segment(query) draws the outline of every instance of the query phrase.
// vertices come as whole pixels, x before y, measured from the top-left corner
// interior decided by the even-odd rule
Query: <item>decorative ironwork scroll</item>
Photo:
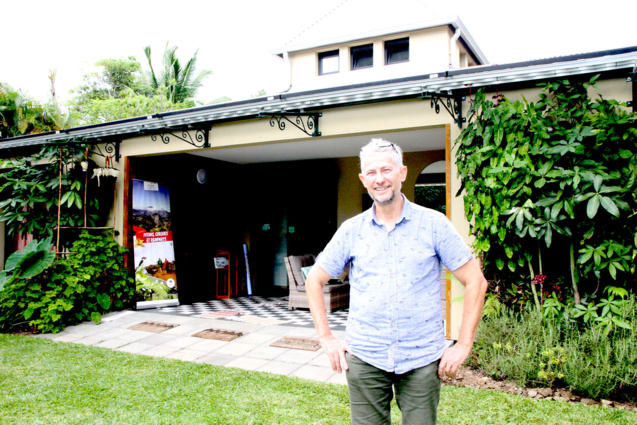
[[[118,162],[121,156],[119,151],[121,140],[117,140],[115,141],[111,141],[105,142],[104,147],[104,154],[97,143],[95,144],[93,154],[106,158],[108,157]]]
[[[464,96],[450,94],[446,95],[441,93],[428,92],[424,92],[421,98],[426,99],[430,99],[432,110],[433,108],[438,115],[441,109],[440,104],[444,107],[454,120],[458,127],[462,129],[462,124],[466,122],[466,118],[462,116],[462,101],[465,100]]]
[[[272,127],[277,127],[283,132],[286,128],[286,121],[290,123],[309,136],[314,137],[321,136],[321,132],[319,130],[319,118],[323,115],[320,113],[291,113],[289,118],[285,113],[278,113],[272,114],[262,113],[260,117],[269,116],[270,118],[269,122]]]
[[[181,131],[181,136],[171,132],[152,134],[150,139],[157,142],[158,136],[164,144],[169,144],[173,138],[175,138],[198,148],[205,148],[210,147],[209,140],[209,129],[185,129]],[[191,132],[194,131],[194,138]]]

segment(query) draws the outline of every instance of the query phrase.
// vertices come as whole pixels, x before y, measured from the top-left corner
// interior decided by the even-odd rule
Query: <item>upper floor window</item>
[[[323,52],[318,54],[319,68],[319,75],[331,74],[339,72],[339,50],[332,50],[334,51]]]
[[[403,62],[409,62],[409,38],[402,38],[385,42],[385,61],[386,65]]]
[[[366,68],[373,67],[373,44],[368,44],[366,45],[358,46],[350,48],[351,54],[351,69],[353,70]]]

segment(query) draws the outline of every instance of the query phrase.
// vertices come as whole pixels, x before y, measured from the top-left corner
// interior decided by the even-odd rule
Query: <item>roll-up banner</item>
[[[167,187],[159,183],[133,179],[133,205],[132,224],[134,232],[134,251],[136,292],[138,309],[149,308],[171,305],[178,305],[178,291],[173,240],[169,192]]]

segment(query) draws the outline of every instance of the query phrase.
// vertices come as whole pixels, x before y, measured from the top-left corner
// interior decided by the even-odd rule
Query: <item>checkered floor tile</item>
[[[286,325],[305,327],[314,327],[310,312],[306,309],[288,310],[288,301],[287,297],[277,298],[270,298],[255,296],[249,297],[242,297],[224,300],[215,300],[171,307],[166,307],[155,310],[162,313],[185,315],[201,315],[207,313],[230,311],[238,311],[245,312],[244,315],[251,315],[263,318],[274,319],[282,322]],[[328,313],[328,321],[332,330],[345,330],[347,319],[348,309],[336,311],[332,313]]]

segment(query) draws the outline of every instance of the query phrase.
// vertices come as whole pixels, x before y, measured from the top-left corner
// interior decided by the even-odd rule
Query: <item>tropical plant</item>
[[[600,283],[612,279],[617,286],[630,287],[634,282],[637,251],[637,143],[636,114],[628,112],[622,103],[601,98],[593,102],[589,97],[589,90],[595,87],[596,77],[586,82],[557,81],[544,84],[537,103],[510,101],[501,95],[490,101],[482,90],[473,98],[469,123],[456,142],[458,149],[457,164],[465,196],[465,212],[475,239],[474,246],[483,259],[486,270],[494,279],[515,282],[531,282],[537,274],[570,278],[576,304],[580,303],[583,292],[594,292]],[[534,299],[539,307],[542,301],[536,292]]]
[[[13,236],[31,234],[37,239],[50,237],[58,223],[57,208],[60,204],[60,226],[74,227],[84,225],[93,226],[97,224],[99,205],[99,196],[89,196],[84,206],[84,197],[87,184],[90,182],[78,163],[87,157],[88,145],[77,143],[63,145],[45,145],[42,150],[31,157],[10,161],[6,165],[7,171],[2,174],[2,184],[0,188],[0,196],[2,196],[0,218],[7,227],[7,234]],[[98,188],[94,187],[96,194]]]
[[[89,320],[99,323],[103,314],[108,311],[121,309],[132,300],[134,292],[134,283],[123,263],[123,255],[127,250],[113,240],[112,231],[94,235],[84,230],[72,246],[68,258],[59,260],[55,262],[51,261],[51,253],[55,258],[55,253],[48,250],[51,246],[50,239],[42,242],[32,241],[25,249],[26,254],[14,254],[17,263],[12,270],[13,274],[0,291],[0,331],[29,329],[55,333],[70,325]]]
[[[163,56],[163,66],[159,74],[156,73],[151,61],[151,46],[146,46],[144,50],[150,70],[146,74],[147,85],[156,90],[162,87],[167,87],[166,98],[173,103],[181,103],[189,99],[194,98],[198,90],[202,85],[203,81],[213,73],[209,70],[204,70],[195,76],[198,49],[195,53],[183,67],[176,55],[177,46],[169,47],[167,42]]]
[[[45,107],[18,91],[16,91],[6,84],[0,82],[0,138],[14,137],[28,134],[46,132],[52,129],[52,124],[47,116]]]
[[[51,237],[41,241],[34,240],[27,244],[23,250],[12,253],[8,258],[4,266],[4,270],[0,272],[0,291],[8,284],[12,282],[16,279],[26,279],[31,278],[39,274],[49,267],[55,259],[55,252]]]

